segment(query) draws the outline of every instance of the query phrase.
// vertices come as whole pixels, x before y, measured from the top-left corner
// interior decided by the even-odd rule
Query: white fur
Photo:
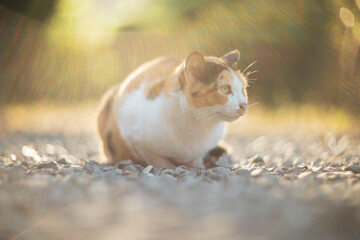
[[[161,95],[153,99],[146,99],[144,92],[144,86],[127,94],[121,101],[121,103],[114,105],[117,122],[119,129],[129,148],[137,159],[144,160],[149,164],[166,167],[174,167],[173,162],[175,161],[177,165],[190,163],[202,159],[205,154],[211,149],[215,147],[223,134],[225,122],[220,117],[214,117],[214,112],[222,112],[229,117],[225,120],[235,120],[241,115],[237,111],[239,108],[239,104],[247,104],[247,100],[243,93],[244,82],[230,69],[233,79],[232,89],[233,94],[228,95],[229,99],[224,106],[219,106],[209,107],[205,109],[194,109],[189,107],[182,92],[172,93],[168,96]],[[168,161],[169,157],[173,161]]]
[[[239,79],[237,74],[236,74],[230,69],[228,69],[232,75],[233,79],[232,84],[232,88],[233,94],[231,95],[229,95],[229,99],[226,105],[235,111],[240,109],[240,104],[244,104],[247,105],[248,103],[246,96],[243,94],[244,82],[243,80]]]
[[[170,157],[178,164],[183,164],[195,161],[200,159],[211,149],[216,146],[218,141],[222,136],[224,128],[224,122],[218,121],[209,121],[197,122],[194,113],[196,110],[189,108],[181,92],[173,93],[169,96],[160,95],[154,99],[147,99],[144,94],[143,87],[139,89],[129,93],[122,102],[121,106],[114,110],[117,115],[117,122],[121,133],[135,157],[144,160],[149,164],[163,165],[165,167],[174,167],[170,164],[162,164],[167,161],[166,158]]]

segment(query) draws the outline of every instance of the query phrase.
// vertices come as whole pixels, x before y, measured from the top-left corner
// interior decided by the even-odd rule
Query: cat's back
[[[153,60],[147,62],[138,67],[138,68],[127,77],[121,86],[120,91],[120,96],[134,91],[143,87],[145,91],[145,93],[152,89],[156,85],[166,80],[171,73],[174,72],[175,68],[180,65],[180,61],[174,58],[166,57],[160,57]]]

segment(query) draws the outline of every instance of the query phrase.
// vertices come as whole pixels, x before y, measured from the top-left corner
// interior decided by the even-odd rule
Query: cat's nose
[[[244,112],[246,109],[248,105],[248,104],[241,103],[243,104],[239,104],[239,110],[240,112]]]

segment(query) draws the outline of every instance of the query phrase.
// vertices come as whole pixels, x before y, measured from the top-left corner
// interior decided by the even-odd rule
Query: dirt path
[[[257,138],[229,138],[228,141],[234,148],[233,159],[236,164],[229,167],[226,157],[219,161],[219,167],[204,170],[179,167],[174,170],[152,168],[143,168],[126,161],[116,166],[98,165],[95,161],[98,156],[96,139],[92,136],[74,137],[13,134],[0,139],[0,239],[360,239],[360,136],[334,136],[330,134],[318,137],[304,136],[281,137],[277,136],[264,136]]]

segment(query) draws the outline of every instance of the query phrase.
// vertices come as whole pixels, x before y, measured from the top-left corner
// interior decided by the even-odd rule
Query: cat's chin
[[[225,116],[220,114],[218,116],[222,121],[231,122],[238,120],[243,114],[234,113],[232,114],[226,114]]]

